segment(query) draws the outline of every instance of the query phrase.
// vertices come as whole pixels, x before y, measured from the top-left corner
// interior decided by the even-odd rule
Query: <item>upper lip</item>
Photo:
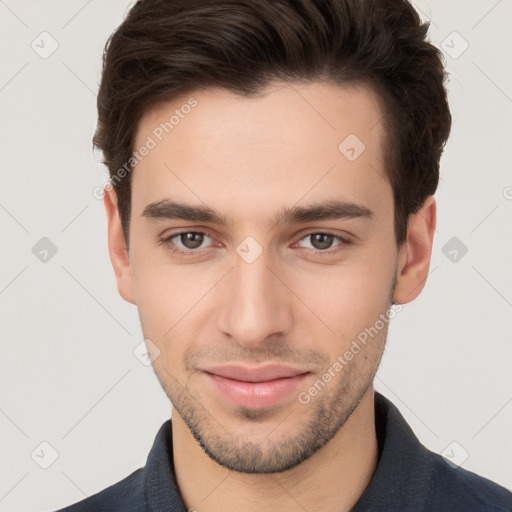
[[[223,377],[248,382],[262,382],[282,378],[292,377],[306,373],[309,371],[282,365],[268,365],[256,368],[252,368],[236,365],[226,365],[224,366],[215,366],[203,368],[202,371]]]

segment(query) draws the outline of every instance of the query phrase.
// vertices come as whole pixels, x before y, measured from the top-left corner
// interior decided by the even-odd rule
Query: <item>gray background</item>
[[[106,219],[102,202],[93,197],[92,190],[105,181],[107,173],[90,147],[96,120],[95,101],[103,45],[133,2],[88,0],[33,1],[0,0],[0,102],[1,116],[0,135],[2,259],[0,281],[2,333],[0,424],[1,438],[0,510],[5,511],[44,511],[62,507],[108,487],[144,464],[157,430],[170,414],[170,405],[150,367],[145,365],[132,353],[143,339],[136,308],[119,298],[107,250]],[[444,155],[438,192],[438,224],[429,278],[423,293],[391,322],[388,344],[375,386],[399,407],[424,445],[477,473],[512,488],[511,456],[512,394],[510,374],[512,286],[512,199],[511,150],[512,74],[510,63],[512,3],[508,0],[414,2],[424,19],[431,19],[430,40],[444,51],[451,78],[449,98],[454,119],[452,134]],[[47,237],[58,251],[42,253],[48,246]],[[44,59],[55,41],[59,47]]]

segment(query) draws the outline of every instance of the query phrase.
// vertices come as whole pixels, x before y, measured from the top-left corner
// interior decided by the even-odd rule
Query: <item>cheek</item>
[[[336,267],[324,267],[318,271],[299,276],[297,281],[299,283],[296,293],[330,330],[334,331],[333,338],[336,344],[348,342],[360,332],[374,324],[381,314],[385,312],[389,305],[389,298],[392,279],[392,271],[382,262],[378,262],[374,265],[366,264],[349,264]]]
[[[154,256],[154,250],[149,249],[145,250],[141,249],[134,249],[131,259],[133,289],[145,337],[161,339],[166,333],[177,321],[185,313],[180,311],[185,307],[187,291],[183,289],[176,267],[164,264],[156,260]]]
[[[158,357],[152,361],[153,367],[161,383],[172,387],[175,379],[183,386],[184,382],[181,372],[181,363],[186,346],[184,340],[189,339],[190,334],[186,333],[187,322],[193,317],[190,305],[185,293],[180,289],[180,285],[168,269],[146,268],[136,274],[135,293],[140,321],[142,327],[144,338],[151,340],[158,348]]]
[[[208,302],[207,292],[214,289],[219,273],[202,271],[190,265],[177,265],[151,257],[150,250],[134,253],[132,260],[134,291],[141,324],[145,338],[151,339],[159,348],[163,356],[158,362],[168,368],[176,368],[181,362],[182,355],[189,346],[190,340],[195,340],[204,325],[204,309]]]

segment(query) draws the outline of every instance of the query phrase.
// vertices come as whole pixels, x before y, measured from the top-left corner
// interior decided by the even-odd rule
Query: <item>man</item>
[[[261,0],[145,0],[137,3],[108,42],[98,102],[99,122],[94,142],[103,152],[111,176],[103,197],[108,219],[109,250],[121,297],[137,306],[154,371],[173,405],[172,415],[158,433],[146,465],[113,486],[64,510],[147,511],[431,511],[512,510],[512,493],[489,480],[453,466],[421,445],[395,406],[372,387],[385,345],[389,321],[400,307],[418,297],[427,279],[436,221],[435,193],[439,177],[439,160],[451,126],[441,55],[426,39],[427,28],[406,0]]]

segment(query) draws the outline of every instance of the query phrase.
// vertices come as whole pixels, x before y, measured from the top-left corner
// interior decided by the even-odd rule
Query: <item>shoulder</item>
[[[484,510],[490,512],[497,511],[512,511],[512,493],[506,488],[486,478],[465,469],[453,465],[440,455],[429,451],[428,455],[429,461],[433,470],[428,492],[427,504],[427,510],[459,510],[467,512]]]
[[[144,492],[144,468],[139,468],[124,479],[81,501],[61,509],[55,512],[142,512],[146,511],[146,502]]]
[[[375,399],[375,409],[376,427],[380,453],[377,468],[373,478],[354,510],[358,512],[381,511],[385,510],[415,512],[499,512],[512,511],[512,492],[490,480],[453,464],[447,459],[429,449],[421,443],[395,405],[382,395],[376,392]]]

